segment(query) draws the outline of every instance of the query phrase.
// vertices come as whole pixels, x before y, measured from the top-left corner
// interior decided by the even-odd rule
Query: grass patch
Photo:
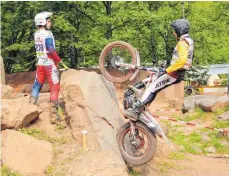
[[[168,162],[164,162],[160,164],[159,167],[160,172],[164,173],[168,172],[169,169],[172,169],[176,167],[175,164]]]
[[[130,176],[141,176],[140,173],[132,169],[129,171]]]
[[[1,176],[22,176],[22,174],[12,171],[11,169],[5,166],[1,167]]]
[[[60,154],[61,154],[64,152],[56,147],[58,147],[58,144],[54,144],[53,147],[53,159],[51,164],[46,168],[45,173],[46,175],[51,176],[65,176],[65,174],[61,172],[57,172],[58,166],[58,164],[57,164]]]
[[[169,134],[169,138],[176,144],[178,145],[182,145],[185,149],[187,152],[195,154],[198,154],[196,150],[191,147],[193,146],[197,145],[196,146],[200,147],[199,144],[201,141],[201,135],[196,133],[192,133],[188,135],[185,135],[179,132],[174,132],[176,133]]]
[[[195,110],[193,114],[187,115],[182,119],[183,121],[188,122],[199,118],[203,119],[205,114],[205,113],[202,109],[198,108],[195,108]]]
[[[56,169],[52,166],[48,166],[45,172],[46,175],[51,176],[65,176],[65,173],[61,172],[56,173],[55,170]]]
[[[191,143],[200,143],[201,141],[201,135],[194,132],[195,133],[190,133],[192,134],[188,135],[188,139],[190,142]]]
[[[176,114],[172,114],[171,116],[173,119],[180,120],[180,115]]]
[[[229,121],[220,121],[216,119],[215,119],[212,126],[215,128],[225,128],[229,127]]]
[[[54,166],[49,165],[46,169],[45,172],[46,173],[44,174],[53,175],[55,170]]]
[[[227,106],[223,108],[220,108],[216,109],[216,111],[214,113],[215,116],[218,116],[224,113],[225,112],[229,111],[229,107]]]
[[[229,154],[229,146],[227,145],[223,145],[222,142],[224,139],[225,138],[220,138],[217,131],[216,131],[209,133],[209,135],[208,136],[212,139],[208,141],[202,141],[202,135],[200,134],[195,133],[195,132],[188,135],[185,135],[179,132],[177,132],[169,133],[169,137],[174,143],[178,145],[182,145],[185,149],[185,151],[190,152],[188,153],[198,154],[197,151],[191,146],[196,146],[200,148],[204,153],[205,154],[209,153],[203,149],[209,147],[213,147],[215,148],[217,153],[224,154]],[[182,157],[182,156],[183,155],[179,156],[179,153],[172,153],[170,157],[172,159],[179,159],[179,157],[183,158]],[[206,131],[206,129],[202,131]]]
[[[178,145],[182,145],[187,152],[195,154],[198,154],[199,148],[203,151],[204,155],[205,154],[209,153],[205,150],[205,148],[210,147],[214,147],[216,151],[216,153],[221,154],[229,154],[229,147],[227,144],[223,144],[224,137],[220,137],[218,131],[212,131],[208,129],[204,128],[197,130],[200,132],[194,132],[190,134],[186,135],[181,130],[177,130],[177,126],[171,126],[170,124],[169,130],[170,128],[169,133],[168,135],[171,140],[172,141],[176,144]],[[217,109],[217,111],[213,113],[211,112],[205,112],[200,109],[201,108],[196,108],[194,113],[190,115],[186,115],[183,120],[187,122],[190,121],[197,119],[208,120],[208,122],[211,122],[211,127],[222,129],[223,128],[228,128],[229,126],[229,122],[227,121],[221,121],[217,120],[217,117],[224,112],[229,110],[229,107],[224,107],[226,108]],[[177,159],[179,158],[178,154],[174,153],[172,153],[170,157],[172,159],[177,157]],[[207,135],[211,139],[209,140],[202,140],[202,135]],[[185,128],[185,126],[182,127]]]
[[[58,123],[55,125],[55,131],[57,131],[59,133],[63,132],[61,131],[64,130],[66,127],[67,126],[59,123]]]
[[[19,129],[19,131],[25,134],[32,136],[36,136],[40,134],[42,132],[38,129],[34,128],[23,128]]]
[[[169,159],[176,160],[182,160],[186,157],[185,156],[183,152],[176,151],[174,151],[169,154]]]
[[[218,136],[218,132],[214,131],[213,133],[212,131],[209,135],[209,136],[211,139],[212,140],[208,142],[207,141],[205,145],[207,146],[211,146],[215,148],[217,152],[217,153],[224,154],[229,154],[229,146],[227,145],[223,145],[222,142],[224,139],[225,138],[219,138]]]
[[[70,142],[70,141],[69,137],[54,137],[48,136],[45,132],[38,130],[40,129],[32,128],[23,128],[19,130],[21,132],[28,135],[32,136],[37,139],[41,140],[45,140],[50,142],[51,143],[65,144]]]

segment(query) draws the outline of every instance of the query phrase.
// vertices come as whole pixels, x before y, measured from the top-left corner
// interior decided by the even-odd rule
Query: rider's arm
[[[169,73],[173,72],[182,68],[185,64],[188,58],[188,53],[189,45],[184,41],[180,41],[180,43],[179,41],[177,45],[178,49],[178,55],[179,57],[174,64],[173,64],[166,69],[166,72]]]
[[[47,37],[45,40],[46,49],[48,52],[47,54],[49,58],[53,59],[56,65],[57,64],[60,62],[60,58],[57,53],[54,46],[54,42],[52,37]]]

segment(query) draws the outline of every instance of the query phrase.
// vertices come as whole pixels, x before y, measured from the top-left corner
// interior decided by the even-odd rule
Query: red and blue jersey
[[[60,62],[60,58],[57,53],[55,47],[55,42],[54,37],[51,31],[43,29],[39,29],[39,30],[35,32],[34,36],[35,42],[36,55],[38,59],[38,65],[42,65],[44,66],[57,64]]]

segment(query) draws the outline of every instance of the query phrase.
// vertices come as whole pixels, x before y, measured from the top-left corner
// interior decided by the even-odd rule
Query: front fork
[[[136,128],[136,122],[133,122],[135,121],[130,120],[130,127],[131,131],[130,136],[130,141],[132,146],[137,147],[138,143],[138,141],[136,137],[136,131],[137,133]]]
[[[130,120],[130,123],[131,127],[130,125],[131,131],[131,133],[134,137],[135,135],[135,131],[136,123],[134,121]]]

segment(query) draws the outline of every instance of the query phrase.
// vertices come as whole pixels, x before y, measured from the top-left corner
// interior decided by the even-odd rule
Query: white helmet
[[[53,13],[49,12],[42,12],[40,13],[39,13],[36,15],[34,19],[36,26],[41,25],[41,26],[45,26],[46,24],[46,19],[52,16]]]

